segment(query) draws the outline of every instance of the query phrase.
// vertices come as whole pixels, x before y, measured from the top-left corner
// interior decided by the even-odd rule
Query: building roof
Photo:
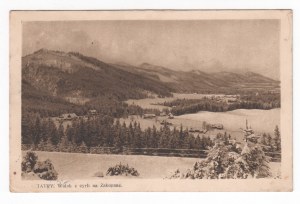
[[[74,113],[65,113],[67,114],[62,114],[61,117],[64,118],[75,118],[78,116]]]
[[[154,114],[144,114],[144,116],[157,116]]]

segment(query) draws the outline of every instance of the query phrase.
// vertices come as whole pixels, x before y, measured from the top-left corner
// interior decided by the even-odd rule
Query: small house
[[[165,120],[164,120],[159,123],[162,125],[167,125],[168,126],[173,124]]]
[[[174,119],[174,117],[172,113],[169,113],[168,115],[168,119]]]
[[[73,120],[77,118],[78,116],[74,113],[68,113],[64,114],[61,114],[63,115],[59,116],[60,119],[65,120]]]
[[[210,126],[214,129],[221,129],[219,130],[223,129],[223,125],[221,124],[213,124]]]
[[[232,103],[237,102],[237,98],[228,98],[227,101],[228,103]]]
[[[198,129],[193,130],[198,133],[202,133],[202,130]]]
[[[144,114],[143,117],[145,119],[151,119],[156,117],[156,115],[154,114]]]
[[[162,116],[166,116],[168,115],[164,112],[162,112],[161,111],[160,116],[164,117]]]
[[[90,115],[97,115],[97,110],[89,110],[88,113]]]

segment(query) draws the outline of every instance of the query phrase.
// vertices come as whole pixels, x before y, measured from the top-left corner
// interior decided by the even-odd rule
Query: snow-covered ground
[[[100,179],[93,175],[97,172],[101,172],[105,175],[109,167],[112,167],[121,162],[123,164],[127,164],[131,167],[135,168],[140,174],[139,179],[143,179],[144,178],[149,179],[153,178],[157,179],[161,178],[162,179],[170,175],[177,169],[184,171],[192,168],[195,162],[201,160],[196,158],[169,157],[151,156],[123,155],[86,154],[80,153],[72,153],[50,152],[42,152],[36,151],[40,161],[50,159],[52,162],[56,171],[58,172],[58,179],[64,180],[85,179]],[[276,175],[280,167],[280,163],[270,163],[271,170],[273,175]],[[113,177],[108,176],[104,176],[104,179],[108,179]]]
[[[273,133],[276,125],[280,126],[280,110],[282,110],[278,108],[276,109],[266,110],[250,109],[252,110],[244,109],[240,109],[231,111],[223,112],[214,112],[202,111],[197,113],[191,114],[187,114],[175,117],[175,121],[176,119],[181,121],[186,119],[190,124],[205,121],[209,123],[219,123],[223,124],[225,129],[228,130],[235,131],[245,127],[245,122],[247,118],[248,122],[254,130],[256,132],[260,132]]]

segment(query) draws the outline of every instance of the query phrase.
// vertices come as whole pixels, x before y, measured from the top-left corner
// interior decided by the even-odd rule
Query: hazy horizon
[[[209,20],[175,21],[71,21],[49,22],[27,22],[23,23],[23,44],[22,48],[23,56],[43,48],[68,52],[70,51],[79,52],[85,55],[91,56],[110,63],[125,63],[137,66],[143,63],[147,63],[155,65],[162,66],[175,70],[200,70],[209,72],[218,71],[252,71],[275,79],[279,79],[279,41],[280,21],[276,20]]]

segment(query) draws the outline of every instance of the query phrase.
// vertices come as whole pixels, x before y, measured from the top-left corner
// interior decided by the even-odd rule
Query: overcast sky
[[[197,69],[205,71],[253,71],[279,80],[279,38],[280,22],[277,20],[198,20],[196,21],[74,21],[52,22],[27,22],[23,24],[23,55],[29,54],[39,49],[44,48],[63,51],[71,51],[80,52],[86,55],[96,57],[106,62],[117,63],[126,63],[134,65],[139,65],[145,62],[156,65],[164,66],[176,70],[189,69]]]

